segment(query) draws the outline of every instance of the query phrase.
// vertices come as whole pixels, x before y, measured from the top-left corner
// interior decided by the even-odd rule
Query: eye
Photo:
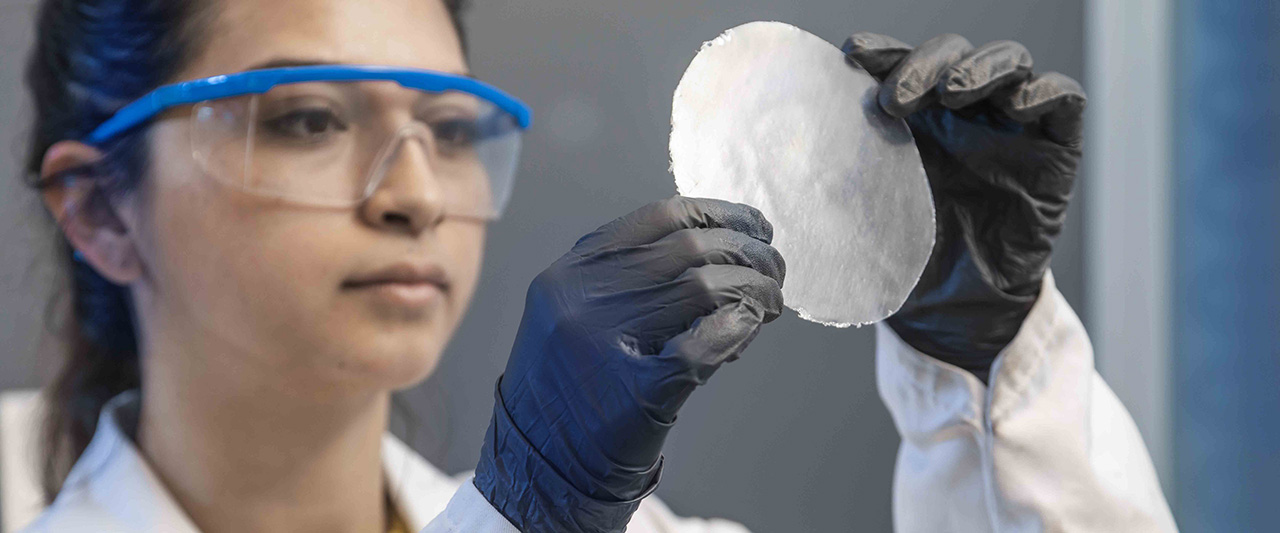
[[[321,107],[293,109],[263,122],[268,132],[287,139],[310,142],[319,141],[330,135],[347,130],[349,126],[339,118],[331,109]]]
[[[458,118],[460,119],[450,119],[433,122],[430,127],[434,136],[443,147],[458,149],[471,147],[478,139],[480,133],[478,125],[473,120]]]

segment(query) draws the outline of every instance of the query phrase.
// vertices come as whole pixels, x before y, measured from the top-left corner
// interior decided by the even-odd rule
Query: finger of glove
[[[747,267],[715,264],[687,269],[672,281],[610,297],[620,297],[619,301],[608,305],[628,305],[637,314],[620,328],[642,343],[642,348],[654,351],[671,338],[688,329],[694,321],[713,312],[720,307],[748,299],[752,299],[763,314],[763,322],[769,322],[781,315],[783,304],[781,289],[773,279]]]
[[[997,90],[1021,83],[1031,76],[1033,62],[1031,54],[1022,44],[1012,41],[995,41],[973,50],[948,68],[936,86],[941,103],[950,108],[961,108],[988,97]]]
[[[786,268],[785,261],[775,247],[740,232],[722,228],[692,228],[674,232],[641,250],[645,264],[635,266],[641,270],[649,270],[659,280],[670,280],[690,268],[714,264],[737,265],[751,268],[773,279],[780,286],[784,283]]]
[[[715,199],[675,196],[648,204],[601,227],[579,240],[573,248],[574,252],[585,255],[605,250],[651,243],[675,231],[692,228],[725,228],[740,232],[769,244],[773,235],[773,227],[759,210],[747,205]]]
[[[667,341],[658,354],[638,359],[636,387],[645,411],[655,419],[665,423],[674,422],[678,411],[696,387],[704,384],[723,363],[736,360],[756,336],[766,317],[766,313],[757,302],[747,299],[728,304],[694,321],[689,328]]]
[[[1087,102],[1087,98],[1082,87],[1076,80],[1057,72],[1050,72],[1030,78],[1020,88],[994,103],[1013,119],[1023,123],[1031,123],[1039,120],[1047,136],[1053,141],[1066,145],[1075,145],[1081,141],[1083,125],[1083,112]]]
[[[958,61],[973,49],[972,45],[960,35],[948,34],[931,39],[914,50],[887,76],[882,84],[878,97],[881,107],[888,113],[899,118],[903,118],[937,101],[938,95],[936,88],[940,80],[950,66]]]
[[[841,48],[846,56],[878,80],[882,81],[899,63],[911,53],[912,47],[892,37],[870,32],[858,32],[850,36],[843,44]]]

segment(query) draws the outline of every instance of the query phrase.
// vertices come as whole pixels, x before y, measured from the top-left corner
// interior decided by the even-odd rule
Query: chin
[[[324,354],[322,367],[327,370],[325,378],[345,389],[355,391],[391,391],[411,387],[426,379],[434,372],[458,322],[447,305],[434,305],[427,308],[406,310],[403,306],[383,305],[379,302],[350,299],[356,305],[349,307],[342,305],[331,307],[305,342],[316,349],[313,354]]]
[[[444,346],[448,339],[432,332],[401,331],[379,335],[366,344],[370,348],[366,351],[356,353],[357,364],[366,378],[374,381],[379,389],[396,390],[413,386],[424,380],[434,372],[440,360]]]

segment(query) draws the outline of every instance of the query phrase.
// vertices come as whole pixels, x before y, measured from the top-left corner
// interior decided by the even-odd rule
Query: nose
[[[415,235],[439,223],[444,215],[444,202],[443,193],[429,157],[431,139],[417,131],[398,135],[390,141],[391,145],[385,149],[383,158],[374,164],[372,179],[375,190],[361,207],[362,217],[372,226],[397,231],[404,231]]]

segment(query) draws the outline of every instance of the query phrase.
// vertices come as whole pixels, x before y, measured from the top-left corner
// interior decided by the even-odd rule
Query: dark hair
[[[173,78],[201,48],[215,0],[44,0],[39,10],[35,46],[26,67],[26,81],[34,99],[36,115],[25,168],[27,176],[38,177],[46,151],[57,141],[82,138],[127,103]],[[59,233],[62,262],[70,267],[70,326],[67,330],[68,357],[46,392],[47,404],[43,433],[42,482],[47,502],[55,498],[71,466],[80,457],[96,430],[99,412],[110,397],[141,385],[135,327],[128,289],[106,280],[89,265],[77,259],[63,233]],[[104,158],[79,177],[95,180],[95,192],[81,209],[91,209],[105,198],[134,190],[148,168],[145,127],[126,134],[102,147]],[[466,0],[444,0],[466,54],[466,39],[460,16]]]

